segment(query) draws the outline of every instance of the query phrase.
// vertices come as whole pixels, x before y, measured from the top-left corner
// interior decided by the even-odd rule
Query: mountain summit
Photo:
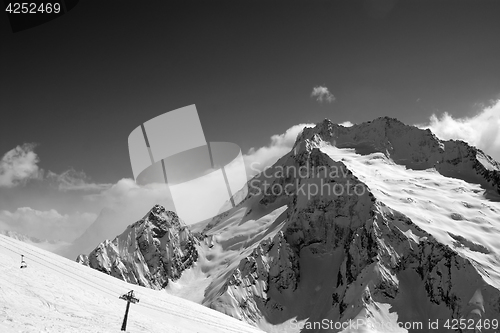
[[[411,169],[420,170],[435,168],[438,172],[447,177],[453,177],[480,184],[500,195],[500,164],[481,150],[459,140],[439,140],[429,129],[423,130],[413,126],[406,125],[395,118],[381,117],[373,121],[347,127],[335,124],[326,119],[313,128],[305,128],[296,140],[295,147],[308,142],[324,142],[339,148],[353,148],[359,154],[364,155],[379,152],[396,163]]]
[[[353,148],[357,153],[364,155],[378,152],[382,153],[396,163],[412,169],[419,170],[434,168],[446,177],[452,177],[478,183],[500,194],[500,164],[481,150],[459,140],[439,140],[429,129],[423,130],[413,126],[406,125],[395,118],[381,117],[373,121],[347,127],[335,124],[326,119],[315,127],[304,129],[297,139],[295,147],[307,141],[315,142],[324,141],[338,148]]]
[[[106,240],[90,253],[88,257],[80,255],[77,260],[93,268],[128,282],[156,289],[160,289],[166,287],[169,281],[178,279],[183,271],[191,267],[198,258],[198,253],[195,247],[197,241],[187,227],[174,212],[168,211],[163,206],[155,205],[143,219],[131,225],[121,234],[112,241]]]

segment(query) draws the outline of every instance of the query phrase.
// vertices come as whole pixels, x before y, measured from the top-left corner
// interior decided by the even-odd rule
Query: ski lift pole
[[[129,292],[119,297],[119,298],[127,301],[127,304],[125,313],[121,329],[121,331],[126,331],[126,328],[128,315],[130,304],[130,303],[134,303],[134,304],[139,302],[139,299],[135,298],[133,293],[133,289]]]

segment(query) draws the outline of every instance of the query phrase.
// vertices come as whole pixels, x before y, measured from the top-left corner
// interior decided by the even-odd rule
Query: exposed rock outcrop
[[[198,252],[196,248],[197,241],[186,226],[174,212],[166,211],[164,207],[157,205],[142,219],[131,225],[120,235],[112,241],[106,240],[90,253],[88,258],[78,257],[82,263],[88,262],[88,266],[128,282],[156,289],[160,289],[166,287],[169,281],[179,279],[183,271],[191,267],[198,258]]]

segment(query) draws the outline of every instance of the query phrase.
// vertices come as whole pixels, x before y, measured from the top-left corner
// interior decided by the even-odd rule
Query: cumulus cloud
[[[258,149],[252,148],[243,156],[247,170],[248,176],[251,177],[277,161],[281,157],[291,150],[299,133],[306,127],[314,127],[316,124],[300,124],[291,127],[282,134],[271,135],[271,142],[267,145]]]
[[[85,199],[99,205],[103,208],[109,208],[115,212],[112,217],[108,217],[108,224],[114,224],[133,223],[144,216],[155,204],[160,204],[171,210],[175,210],[171,190],[166,184],[160,183],[152,183],[145,185],[139,185],[132,179],[126,178],[119,181],[108,188],[98,193],[90,194],[85,195]],[[306,127],[314,127],[316,124],[300,124],[291,127],[283,133],[271,136],[269,144],[263,147],[257,148],[251,148],[243,157],[248,177],[252,177],[266,167],[271,165],[291,150],[299,133]],[[192,191],[196,191],[196,187],[204,180],[200,178],[192,181],[193,185]],[[193,219],[185,218],[186,222],[190,223],[195,221],[196,214],[195,213]],[[203,205],[208,203],[203,203],[196,209],[200,210],[204,209]],[[232,169],[226,165],[226,172],[230,173]],[[183,192],[189,197],[189,188]],[[189,183],[182,183],[187,187]]]
[[[317,101],[321,103],[324,101],[330,103],[336,100],[333,94],[329,92],[328,88],[323,86],[318,86],[313,88],[311,95],[311,97],[315,97]]]
[[[36,153],[34,152],[35,144],[23,144],[22,146],[18,146],[4,154],[0,162],[0,187],[4,187],[11,188],[20,185],[24,185],[29,179],[39,179],[44,174],[38,166],[39,159]]]
[[[354,124],[353,123],[349,121],[346,121],[339,124],[340,125],[344,127],[352,127]]]
[[[46,172],[38,166],[39,160],[38,155],[34,152],[35,144],[30,144],[26,143],[5,153],[0,162],[0,187],[11,188],[20,185],[25,185],[30,179],[34,179],[48,181],[56,185],[59,190],[64,192],[69,191],[102,191],[109,188],[112,184],[100,184],[92,182],[90,178],[82,171],[77,171],[73,169],[66,170],[59,175],[51,171]]]
[[[78,236],[73,245],[68,248],[63,249],[58,253],[73,260],[79,253],[88,253],[100,243],[106,239],[112,239],[123,232],[128,226],[138,221],[145,216],[148,211],[156,204],[160,204],[169,210],[175,210],[169,198],[169,192],[166,184],[159,184],[137,185],[133,179],[126,178],[120,180],[109,188],[99,193],[87,194],[83,197],[87,202],[93,205],[101,211],[99,215],[87,229]]]
[[[85,200],[96,205],[101,209],[106,208],[115,212],[113,220],[108,222],[111,224],[127,225],[137,221],[143,217],[155,204],[163,205],[166,209],[175,211],[169,188],[165,183],[152,183],[145,185],[138,185],[133,179],[125,178],[120,180],[105,190],[94,194],[88,194],[84,196]]]
[[[486,107],[476,115],[472,117],[455,118],[446,112],[439,116],[433,114],[430,118],[428,124],[419,124],[418,127],[426,129],[429,128],[435,135],[441,139],[448,140],[452,139],[465,141],[474,146],[479,148],[494,158],[495,160],[500,161],[500,99],[491,104],[491,106]]]
[[[73,169],[70,169],[60,174],[57,174],[51,171],[47,171],[46,179],[47,179],[55,183],[59,190],[64,192],[69,191],[102,191],[110,188],[112,184],[100,184],[92,182],[90,178],[82,171],[77,171]]]
[[[158,204],[167,205],[171,204],[171,199],[169,190],[167,185],[162,183],[152,183],[145,185],[138,185],[133,179],[127,178],[123,178],[102,192],[85,196],[86,200],[100,203],[103,206],[115,210],[123,210],[128,209],[132,206],[137,207],[148,207],[147,210],[151,209],[154,204]]]
[[[22,234],[42,239],[71,241],[80,235],[96,218],[97,214],[87,213],[61,214],[54,209],[43,211],[38,210],[28,207],[18,207],[15,211],[11,212],[7,210],[0,210],[0,225],[5,229],[15,231]]]

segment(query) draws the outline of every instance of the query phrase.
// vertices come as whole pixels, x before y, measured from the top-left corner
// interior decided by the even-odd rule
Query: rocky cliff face
[[[165,288],[169,282],[177,280],[181,275],[183,271],[191,267],[198,258],[198,252],[196,248],[197,241],[186,226],[174,212],[167,211],[162,206],[156,205],[143,219],[131,225],[120,235],[112,241],[107,240],[102,243],[87,256],[80,256],[78,261],[100,271],[131,283],[156,289]]]
[[[85,266],[89,266],[90,268],[88,255],[82,254],[81,254],[77,257],[76,262]]]
[[[238,267],[232,271],[227,281],[217,293],[215,297],[207,300],[205,304],[212,308],[255,325],[263,315],[263,311],[267,306],[271,309],[280,308],[280,304],[267,296],[270,290],[279,293],[287,291],[293,293],[297,288],[300,277],[300,270],[298,257],[287,242],[281,231],[272,239],[264,240],[255,248],[251,254],[240,261]]]

